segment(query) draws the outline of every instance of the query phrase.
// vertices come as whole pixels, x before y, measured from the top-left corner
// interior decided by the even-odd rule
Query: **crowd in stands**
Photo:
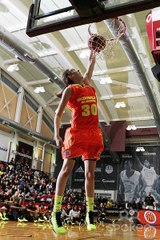
[[[49,176],[43,172],[34,170],[30,168],[28,164],[24,164],[21,162],[15,162],[13,158],[9,163],[1,163],[0,166],[0,219],[5,221],[10,220],[18,221],[22,222],[32,221],[39,222],[48,221],[52,209],[54,196],[54,192],[56,180],[53,178],[49,178]]]
[[[5,221],[11,220],[15,221],[24,222],[40,222],[38,223],[49,222],[50,217],[53,206],[54,197],[54,193],[56,180],[55,178],[50,178],[48,174],[44,173],[44,172],[31,169],[27,163],[25,165],[20,162],[15,162],[13,158],[9,163],[0,163],[0,220]],[[78,225],[84,223],[85,219],[86,212],[85,193],[83,187],[80,192],[74,190],[68,189],[66,191],[63,200],[62,221],[67,224],[74,224]],[[115,202],[104,197],[97,195],[95,197],[95,210],[97,217],[97,221],[111,222],[110,215],[118,216],[120,210],[125,209],[125,203]],[[134,206],[135,209],[138,206]]]

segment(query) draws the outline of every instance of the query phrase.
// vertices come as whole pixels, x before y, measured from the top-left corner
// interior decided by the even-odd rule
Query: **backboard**
[[[151,9],[160,6],[160,1],[158,0],[97,0],[58,0],[60,1],[54,0],[35,0],[33,4],[30,7],[26,31],[27,35],[31,37],[68,28],[90,23],[95,22],[102,21],[102,20],[119,16],[148,9]]]

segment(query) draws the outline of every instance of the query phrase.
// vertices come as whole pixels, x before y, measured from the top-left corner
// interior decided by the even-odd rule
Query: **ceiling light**
[[[144,152],[145,150],[145,148],[143,147],[137,147],[136,150],[136,152]]]
[[[106,82],[108,83],[112,83],[112,79],[110,77],[106,77]]]
[[[127,126],[126,130],[136,130],[138,128],[133,124],[131,124],[129,125]],[[131,106],[131,114],[130,112],[131,123],[132,123],[132,116],[133,106]]]
[[[13,65],[9,65],[7,69],[7,71],[11,72],[16,71],[20,70],[19,69],[19,68],[18,64],[11,64]]]
[[[115,104],[115,108],[125,108],[126,106],[127,105],[123,102],[118,102]]]
[[[40,92],[38,87],[34,89],[35,94],[36,93],[39,93]]]
[[[141,151],[144,152],[145,150],[145,148],[143,147],[141,147]]]
[[[136,150],[136,152],[140,152],[140,147],[137,147]]]
[[[125,108],[126,106],[127,105],[123,102],[120,103],[121,108]]]
[[[100,83],[101,84],[105,84],[106,83],[106,79],[105,78],[101,78]]]
[[[134,125],[132,125],[132,130],[136,130],[138,128]]]
[[[115,106],[115,108],[120,108],[121,106],[120,107],[120,102],[117,102]]]
[[[102,79],[101,77],[100,84],[111,83],[112,83],[112,79],[109,77],[103,77]]]
[[[132,129],[131,126],[132,125],[128,125],[126,129],[126,130],[130,131]]]
[[[126,129],[126,130],[130,131],[128,130],[136,130],[138,128],[134,125],[128,125]]]
[[[45,90],[43,86],[39,87],[36,87],[34,90],[35,93],[44,93],[45,91]]]

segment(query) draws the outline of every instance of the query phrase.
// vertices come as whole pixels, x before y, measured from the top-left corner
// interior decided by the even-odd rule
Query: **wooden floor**
[[[105,239],[111,240],[115,239],[116,240],[126,240],[149,239],[160,239],[160,230],[153,227],[148,226],[148,228],[143,226],[133,227],[129,224],[123,223],[117,224],[97,224],[97,231],[91,232],[87,231],[85,225],[77,226],[66,226],[67,231],[66,235],[58,236],[53,232],[51,225],[48,223],[39,224],[35,223],[21,223],[9,221],[7,222],[0,221],[0,240],[28,240],[85,240],[107,240]]]

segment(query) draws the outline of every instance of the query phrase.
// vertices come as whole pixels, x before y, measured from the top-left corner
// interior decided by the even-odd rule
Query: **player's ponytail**
[[[72,81],[69,77],[70,71],[68,68],[67,70],[65,70],[62,76],[62,81],[63,81],[65,85],[63,89],[55,95],[60,98],[61,98],[64,90],[65,90],[66,87],[72,84],[74,84],[73,79]]]

